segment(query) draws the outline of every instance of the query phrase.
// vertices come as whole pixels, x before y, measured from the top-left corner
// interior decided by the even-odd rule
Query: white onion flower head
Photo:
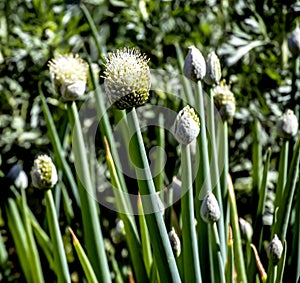
[[[293,137],[297,134],[298,130],[298,120],[296,116],[292,110],[288,109],[278,120],[276,124],[276,128],[278,136],[285,139],[289,139]]]
[[[49,69],[51,78],[54,85],[56,89],[61,95],[64,100],[75,100],[80,98],[84,95],[86,88],[87,80],[89,73],[89,67],[87,63],[77,54],[67,54],[65,55],[59,55],[51,60],[49,62]]]
[[[206,63],[204,58],[202,54],[199,49],[198,50],[195,46],[191,46],[187,49],[189,49],[188,53],[185,59],[183,72],[186,77],[191,80],[195,82],[196,82],[203,79],[206,73]]]
[[[196,139],[200,131],[200,122],[199,118],[195,112],[194,109],[187,105],[187,106],[182,109],[177,115],[174,125],[173,132],[174,130],[174,135],[177,140],[180,144],[185,144],[185,145],[189,144],[195,139]]]
[[[34,160],[34,164],[32,168],[31,173],[32,182],[33,186],[37,188],[42,190],[51,188],[57,183],[58,179],[57,170],[50,157],[46,155],[40,155]]]
[[[111,102],[119,109],[125,109],[135,107],[143,104],[148,100],[151,81],[150,69],[148,65],[149,59],[139,51],[133,48],[125,48],[123,49],[119,49],[113,52],[108,55],[106,65],[104,85],[106,93]]]
[[[221,215],[219,205],[213,193],[212,192],[208,192],[206,196],[204,197],[200,210],[200,214],[204,222],[212,224],[218,221]]]
[[[221,77],[221,66],[220,61],[214,50],[207,55],[206,62],[206,73],[203,79],[206,84],[213,85],[213,84],[218,85],[220,81]]]

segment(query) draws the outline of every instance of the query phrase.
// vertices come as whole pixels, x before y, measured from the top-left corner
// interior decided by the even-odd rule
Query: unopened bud
[[[251,224],[249,222],[242,218],[239,218],[239,225],[241,233],[242,238],[246,240],[247,242],[251,242],[252,237],[253,233],[253,230]]]
[[[10,182],[14,184],[16,188],[21,189],[26,189],[28,186],[28,179],[27,175],[24,171],[21,165],[16,164],[10,169],[6,177]]]
[[[195,82],[196,82],[203,79],[206,73],[206,63],[204,58],[202,54],[199,49],[198,49],[194,46],[190,46],[189,49],[188,53],[185,59],[183,72],[186,77],[191,80]]]
[[[283,250],[283,246],[277,235],[275,234],[272,240],[268,246],[267,248],[267,252],[268,258],[272,261],[274,265],[277,265],[282,255]]]
[[[194,109],[187,105],[187,106],[182,109],[178,114],[175,121],[174,126],[174,135],[177,140],[180,144],[190,144],[198,135],[200,131],[200,123],[199,118],[195,112]]]
[[[201,207],[200,212],[202,219],[206,222],[211,224],[218,221],[220,217],[220,210],[219,205],[213,193],[212,192],[208,192],[206,196],[204,198]]]
[[[179,257],[179,256],[181,252],[181,245],[180,240],[173,227],[172,226],[172,230],[168,233],[170,242],[173,252],[175,256],[175,257]]]
[[[216,84],[217,85],[219,84],[221,77],[221,67],[219,59],[215,52],[210,52],[207,57],[206,60],[206,73],[204,77],[205,84],[206,83],[210,85]]]
[[[278,136],[285,139],[289,139],[296,135],[298,130],[298,120],[296,116],[292,110],[288,109],[282,116],[283,117],[279,118],[276,124],[276,128]]]

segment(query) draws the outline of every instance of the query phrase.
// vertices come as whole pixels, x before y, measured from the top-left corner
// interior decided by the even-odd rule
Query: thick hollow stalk
[[[156,189],[156,191],[159,191],[163,189],[164,181],[164,171],[160,169],[164,168],[163,167],[164,156],[165,140],[164,123],[164,119],[163,114],[159,114],[158,119],[159,126],[156,132],[157,147],[159,147],[159,149],[156,153],[154,159],[154,170],[157,174],[154,178],[154,182]]]
[[[225,278],[224,261],[222,257],[220,243],[218,228],[216,223],[214,223],[210,225],[209,229],[213,230],[212,231],[211,233],[212,235],[212,239],[211,239],[213,246],[213,252],[214,250],[213,256],[214,268],[215,272],[215,276],[216,282],[225,283]]]
[[[37,283],[41,283],[45,282],[43,275],[40,258],[34,237],[30,219],[30,216],[27,209],[27,200],[26,196],[25,189],[21,189],[22,201],[21,199],[22,207],[23,221],[26,234],[28,240],[28,244],[30,259],[30,265],[32,276],[33,282]]]
[[[216,183],[215,188],[216,189],[215,193],[217,201],[218,201],[221,213],[220,218],[217,224],[218,228],[220,243],[221,252],[223,260],[225,263],[226,251],[226,245],[227,237],[225,234],[224,213],[223,204],[223,195],[221,191],[220,178],[220,174],[219,170],[217,146],[216,135],[215,123],[214,106],[214,102],[212,92],[211,93],[209,103],[208,120],[208,124],[210,132],[212,155],[211,159],[212,165],[212,169],[210,172],[212,184]]]
[[[181,208],[182,222],[183,253],[184,267],[184,274],[185,282],[202,282],[198,252],[198,248],[196,232],[195,227],[194,204],[193,198],[192,175],[191,160],[190,153],[190,149],[189,145],[181,145],[181,152],[182,184]]]
[[[237,282],[247,282],[245,265],[243,253],[241,237],[239,228],[238,217],[236,202],[234,190],[231,178],[228,174],[228,194],[230,205],[230,216],[232,228],[234,243],[234,256],[236,261],[235,264],[236,264]]]
[[[24,275],[27,282],[33,282],[31,271],[28,263],[30,262],[29,249],[27,236],[25,230],[19,211],[15,202],[13,199],[9,198],[5,207],[7,218],[8,226],[13,238],[20,263]]]
[[[252,160],[253,164],[252,169],[252,213],[254,219],[255,217],[259,195],[260,184],[261,180],[262,156],[262,148],[260,138],[260,125],[259,121],[255,118],[253,128],[252,134],[253,132],[253,137],[252,156]]]
[[[264,214],[264,210],[266,197],[267,193],[267,183],[271,153],[271,148],[268,148],[267,155],[264,167],[261,185],[260,190],[259,200],[255,219],[253,229],[255,231],[254,235],[253,242],[258,248],[259,253],[261,251],[262,241],[262,235],[263,229],[262,218]]]
[[[87,249],[87,253],[98,280],[101,282],[111,283],[111,278],[108,263],[106,255],[104,242],[100,224],[96,201],[93,199],[94,189],[89,170],[89,164],[87,158],[87,154],[83,137],[82,128],[79,118],[77,107],[74,101],[71,106],[71,115],[74,121],[73,138],[73,149],[75,161],[78,166],[76,168],[81,182],[79,182],[79,190],[84,236],[84,241]]]
[[[277,185],[276,188],[276,192],[274,206],[275,208],[279,206],[281,202],[283,196],[284,188],[286,182],[288,167],[288,158],[289,146],[289,142],[288,140],[284,140],[283,143],[283,145],[281,149],[280,156],[278,172],[279,172]]]
[[[162,214],[158,205],[158,197],[156,194],[155,188],[147,158],[135,108],[133,108],[128,114],[128,128],[130,133],[136,133],[132,135],[132,144],[134,148],[131,152],[131,156],[138,169],[144,169],[143,171],[139,170],[136,170],[137,174],[138,184],[145,213],[146,213],[145,217],[149,231],[151,243],[153,247],[153,252],[154,258],[159,274],[161,282],[181,282],[175,259],[171,247]],[[147,196],[147,199],[143,198],[143,194]]]
[[[229,283],[234,283],[234,259],[233,242],[232,229],[230,225],[229,224],[228,233],[228,242],[227,257],[225,273],[226,275],[226,282]]]
[[[66,256],[63,243],[62,236],[59,225],[58,219],[53,198],[52,192],[50,189],[45,192],[46,207],[47,219],[49,227],[51,239],[53,244],[54,264],[58,282],[61,283],[71,283],[70,273],[68,267]]]
[[[139,236],[136,230],[133,216],[129,212],[127,205],[126,200],[122,191],[121,186],[116,169],[108,144],[107,140],[105,138],[106,152],[106,157],[110,173],[111,181],[114,188],[114,192],[116,201],[116,207],[125,213],[119,213],[119,218],[123,221],[125,229],[126,235],[126,239],[131,257],[137,282],[144,282],[148,279],[145,265],[143,260],[141,243],[140,242]]]
[[[272,232],[272,235],[277,234],[282,243],[285,239],[288,226],[291,212],[293,199],[295,191],[297,181],[299,173],[300,149],[300,135],[295,147],[291,164],[288,174],[287,181],[285,186],[282,200],[278,210],[276,223]]]
[[[206,131],[206,123],[204,106],[204,102],[202,90],[202,85],[199,80],[196,90],[197,90],[195,98],[196,110],[198,111],[200,120],[200,133],[197,139],[197,153],[196,157],[198,157],[200,166],[196,173],[196,178],[195,182],[196,192],[195,205],[196,211],[197,227],[198,251],[200,259],[201,273],[203,281],[208,282],[210,281],[210,267],[208,259],[209,257],[208,232],[208,228],[207,223],[204,222],[201,217],[200,214],[201,201],[207,193],[207,192],[212,190],[211,185],[208,150]]]
[[[145,216],[143,210],[142,203],[140,198],[138,198],[138,204],[139,218],[140,230],[142,246],[143,253],[143,257],[148,276],[150,278],[151,271],[151,267],[153,264],[153,257],[151,249],[149,233],[146,222]]]

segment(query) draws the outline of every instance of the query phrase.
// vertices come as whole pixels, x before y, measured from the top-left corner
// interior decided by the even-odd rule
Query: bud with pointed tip
[[[297,22],[296,27],[291,33],[288,39],[288,47],[291,53],[295,56],[299,56],[300,54],[300,29],[298,24]]]
[[[243,218],[239,218],[239,225],[241,233],[242,238],[246,240],[247,242],[251,242],[252,237],[253,233],[253,229],[250,223],[244,219]]]
[[[148,100],[151,83],[150,78],[150,70],[148,64],[148,59],[137,50],[135,49],[125,48],[109,54],[107,58],[105,75],[104,86],[109,99],[118,109],[123,109],[135,107],[143,104]]]
[[[277,265],[282,255],[283,250],[283,246],[277,235],[275,234],[272,240],[269,244],[267,248],[267,252],[268,258],[272,261],[274,265]]]
[[[78,54],[67,54],[65,55],[60,55],[51,60],[48,65],[50,73],[51,79],[57,91],[61,94],[63,99],[72,101],[80,98],[84,95],[89,71],[89,66],[84,60],[80,58]]]
[[[296,116],[292,110],[288,109],[283,115],[281,118],[279,118],[276,124],[276,128],[278,136],[285,139],[289,139],[293,137],[297,134],[298,128],[298,120]]]
[[[218,221],[220,217],[220,210],[219,205],[213,193],[212,192],[208,192],[206,196],[204,197],[200,210],[200,214],[204,222],[212,224]]]
[[[179,256],[181,252],[181,245],[180,240],[173,227],[172,228],[172,229],[168,234],[170,242],[173,252],[175,256],[175,257],[179,257]]]
[[[219,112],[219,113],[223,120],[229,120],[233,117],[235,113],[236,103],[234,95],[230,90],[230,86],[226,85],[225,81],[223,80],[222,80],[219,85],[215,86],[212,90],[213,97],[215,105]]]
[[[177,140],[180,144],[190,144],[198,135],[200,131],[200,123],[199,118],[195,112],[194,109],[187,105],[187,106],[182,109],[177,115],[174,125],[174,135]]]
[[[57,183],[58,179],[56,168],[52,161],[52,160],[49,156],[45,155],[40,155],[34,160],[34,164],[32,168],[31,173],[32,182],[33,186],[39,189],[47,189],[51,188]]]
[[[185,59],[183,72],[186,77],[191,80],[195,82],[196,82],[203,79],[206,73],[206,63],[204,58],[202,54],[199,49],[198,49],[194,46],[190,46],[189,49],[188,53]]]
[[[218,85],[220,81],[221,77],[221,65],[218,57],[214,51],[212,51],[207,55],[206,62],[206,73],[204,77],[204,81],[206,84],[213,85],[213,84]]]

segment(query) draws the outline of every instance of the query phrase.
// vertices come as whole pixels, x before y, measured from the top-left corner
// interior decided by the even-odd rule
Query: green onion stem
[[[57,279],[59,283],[71,282],[70,274],[68,266],[65,252],[63,243],[62,236],[59,225],[58,218],[55,207],[55,205],[51,189],[49,189],[45,192],[46,208],[47,218],[49,226],[50,234],[53,245],[54,262]]]
[[[181,282],[175,259],[173,253],[166,228],[158,201],[158,197],[156,194],[155,188],[147,158],[145,149],[135,108],[134,108],[127,114],[128,128],[130,133],[133,133],[132,138],[132,145],[134,150],[130,151],[132,159],[139,170],[136,170],[139,187],[146,220],[147,226],[149,230],[150,238],[153,249],[154,258],[159,274],[161,282]],[[147,200],[142,196],[146,194]]]
[[[192,175],[190,149],[190,145],[181,145],[181,157],[182,179],[182,189],[181,204],[182,226],[183,249],[184,270],[184,274],[185,282],[202,282],[198,252],[198,247],[195,227],[194,204],[193,196]]]
[[[79,185],[79,194],[81,203],[82,223],[83,221],[84,241],[87,249],[87,253],[98,280],[101,282],[111,283],[111,278],[106,255],[104,242],[101,229],[98,212],[97,203],[93,198],[94,192],[94,187],[90,176],[89,165],[87,158],[87,154],[83,137],[82,128],[79,118],[77,107],[75,102],[72,102],[69,113],[70,113],[70,119],[74,121],[73,136],[73,150],[77,172],[80,178]]]

